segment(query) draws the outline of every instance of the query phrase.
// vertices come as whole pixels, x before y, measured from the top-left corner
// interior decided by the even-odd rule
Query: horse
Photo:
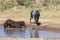
[[[39,10],[32,10],[30,14],[30,22],[31,24],[31,20],[34,16],[35,23],[38,23],[40,15]]]
[[[8,28],[6,27],[13,28],[22,28],[22,26],[25,26],[26,28],[25,22],[23,21],[16,22],[10,19],[6,20],[6,22],[4,24],[4,28]]]

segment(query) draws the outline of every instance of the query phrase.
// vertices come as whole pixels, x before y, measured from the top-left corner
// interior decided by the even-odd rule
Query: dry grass
[[[4,11],[6,12],[0,12],[0,21],[2,22],[8,19],[11,19],[19,21],[20,20],[25,20],[23,19],[29,20],[30,16],[30,13],[31,9],[28,9],[27,7],[27,9],[23,7],[19,9],[18,9],[15,7],[9,10]],[[60,20],[60,11],[53,10],[55,11],[51,10],[49,11],[43,11],[39,12],[41,13],[40,19],[56,19]]]
[[[7,11],[1,13],[0,11],[0,20],[5,20],[10,18],[13,19],[18,19],[18,20],[22,18],[23,20],[23,18],[28,19],[30,18],[30,13],[31,9],[26,8],[22,7],[23,8],[18,9],[15,7],[9,10],[5,10]],[[60,11],[58,10],[59,11],[55,10],[51,9],[53,10],[46,11],[48,10],[44,11],[39,12],[41,13],[40,19],[60,19]]]

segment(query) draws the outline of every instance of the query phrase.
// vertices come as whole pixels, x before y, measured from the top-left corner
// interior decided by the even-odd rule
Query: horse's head
[[[38,25],[38,26],[42,24],[38,22],[35,24]]]

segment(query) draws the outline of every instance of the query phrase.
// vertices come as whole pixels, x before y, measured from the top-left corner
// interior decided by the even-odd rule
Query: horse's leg
[[[35,24],[36,22],[36,16],[34,16]]]
[[[25,23],[24,25],[25,29],[27,27]]]
[[[33,19],[32,11],[30,14],[30,24],[31,22],[32,17]]]
[[[8,24],[9,28],[12,28],[11,24]]]
[[[26,25],[24,21],[22,24],[22,27],[23,25],[26,29]]]
[[[36,22],[38,23],[39,20],[39,16],[37,16]]]
[[[33,18],[30,18],[30,24],[32,19]]]
[[[22,26],[21,24],[19,28],[22,28]]]
[[[31,22],[31,17],[30,19],[30,24]]]

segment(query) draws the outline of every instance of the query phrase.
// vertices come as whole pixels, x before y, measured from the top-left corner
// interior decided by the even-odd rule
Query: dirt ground
[[[40,19],[40,21],[41,25],[39,26],[38,26],[35,24],[28,24],[29,27],[30,25],[30,27],[42,30],[44,30],[56,32],[60,32],[60,20],[56,19]],[[28,23],[29,23],[29,22],[28,21]]]

